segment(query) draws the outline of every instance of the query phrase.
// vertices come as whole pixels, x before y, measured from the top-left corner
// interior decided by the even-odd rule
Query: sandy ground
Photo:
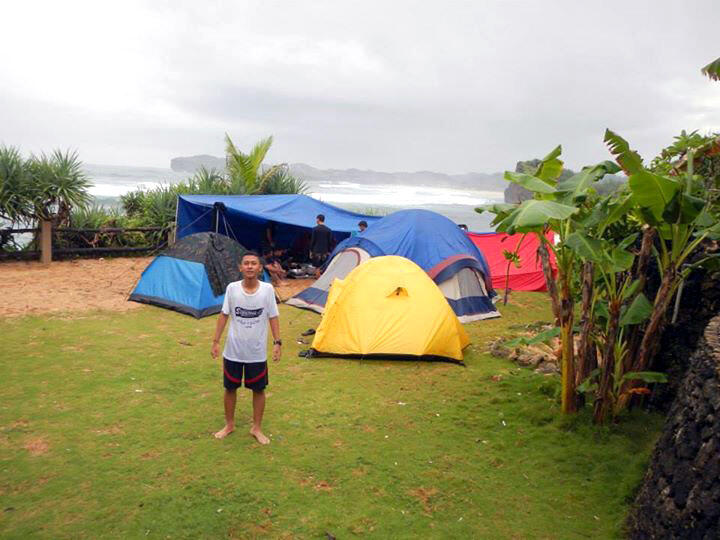
[[[0,317],[10,317],[31,314],[66,313],[78,313],[95,310],[125,311],[140,308],[142,304],[126,301],[145,267],[151,262],[152,258],[112,258],[52,262],[48,267],[36,262],[0,262]],[[276,288],[279,297],[284,300],[310,285],[313,280],[288,280],[286,285]]]

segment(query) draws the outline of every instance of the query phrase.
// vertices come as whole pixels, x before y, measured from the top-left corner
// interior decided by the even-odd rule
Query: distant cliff
[[[453,175],[429,171],[405,172],[384,172],[369,170],[353,169],[318,169],[302,163],[295,163],[290,165],[290,173],[302,179],[314,182],[330,181],[337,182],[341,181],[362,184],[409,185],[444,187],[457,189],[462,188],[485,191],[502,191],[506,183],[502,177],[502,173],[469,173]]]
[[[458,189],[463,188],[475,190],[500,192],[505,188],[506,184],[502,177],[502,173],[469,173],[453,175],[429,171],[409,172],[395,172],[389,173],[370,170],[350,169],[319,169],[303,163],[294,163],[289,166],[291,174],[301,179],[315,183],[324,182],[349,182],[361,184],[375,184],[408,185],[443,187]],[[171,170],[178,172],[194,172],[202,166],[208,169],[214,168],[223,171],[225,167],[225,159],[208,155],[199,155],[187,157],[179,157],[171,159]]]
[[[225,158],[221,158],[208,155],[195,155],[197,156],[182,157],[178,157],[171,159],[170,168],[176,172],[184,172],[193,173],[201,167],[204,167],[209,170],[211,169],[224,170],[225,166]]]
[[[289,165],[290,174],[310,183],[333,182],[347,182],[361,184],[406,185],[426,186],[483,191],[504,192],[505,202],[515,203],[532,197],[530,192],[519,186],[508,182],[503,178],[503,173],[482,173],[472,172],[453,175],[429,171],[405,172],[385,172],[356,169],[319,169],[303,163],[294,163]],[[171,167],[172,171],[193,173],[202,166],[208,169],[225,170],[225,159],[208,155],[185,156],[171,159]],[[540,160],[518,161],[515,171],[532,173]],[[561,178],[575,174],[570,169],[564,169]]]

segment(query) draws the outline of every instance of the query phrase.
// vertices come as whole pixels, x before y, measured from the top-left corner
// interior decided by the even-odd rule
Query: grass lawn
[[[609,538],[621,535],[622,522],[663,420],[659,415],[634,412],[613,428],[591,428],[587,412],[572,420],[558,417],[557,378],[538,375],[486,354],[486,343],[495,336],[513,334],[512,325],[550,319],[545,295],[515,292],[503,318],[466,325],[473,343],[466,352],[467,367],[436,363],[297,358],[297,335],[320,321],[317,315],[281,305],[281,324],[286,348],[282,363],[271,365],[265,428],[273,443],[261,448],[247,433],[251,398],[243,389],[238,400],[239,431],[220,442],[210,436],[223,425],[221,371],[208,352],[216,317],[199,320],[149,306],[126,313],[101,312],[81,317],[0,319],[0,536],[60,538],[107,537],[135,538],[232,537],[325,538],[327,532],[341,539],[357,536],[383,538]]]

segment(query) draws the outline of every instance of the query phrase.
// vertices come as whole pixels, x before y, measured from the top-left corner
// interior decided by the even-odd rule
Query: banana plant
[[[577,409],[574,336],[574,303],[575,293],[573,286],[578,257],[567,241],[577,231],[581,219],[590,214],[591,208],[587,203],[589,190],[592,184],[606,174],[618,171],[617,165],[607,162],[585,168],[579,173],[562,181],[558,181],[563,169],[563,162],[559,159],[562,146],[558,146],[543,158],[533,174],[506,172],[504,178],[533,192],[533,198],[516,205],[487,205],[477,208],[478,212],[488,211],[496,215],[493,224],[498,232],[515,233],[531,233],[536,235],[540,243],[540,254],[557,324],[560,329],[562,390],[561,399],[563,413],[574,413]],[[558,272],[556,280],[551,274],[547,255],[551,251],[557,262]],[[547,231],[553,231],[557,237],[557,244],[547,240]]]
[[[714,234],[707,212],[707,200],[695,195],[691,153],[689,164],[690,172],[686,177],[674,178],[655,173],[645,168],[639,155],[630,149],[626,141],[609,130],[605,137],[619,164],[629,176],[627,189],[595,203],[593,211],[565,241],[584,263],[583,284],[583,322],[579,350],[579,371],[583,372],[583,358],[588,359],[590,351],[597,351],[603,360],[598,371],[594,408],[594,421],[601,424],[610,416],[615,417],[624,408],[636,384],[628,373],[645,373],[654,352],[669,303],[678,285],[692,268],[681,266],[703,239]],[[607,230],[616,222],[629,216],[642,234],[639,252],[636,247],[637,233],[629,235],[619,243],[611,242]],[[652,303],[645,295],[645,278],[648,262],[654,253],[662,276],[661,286]],[[589,283],[585,282],[587,269],[593,270]],[[587,337],[595,345],[587,345]]]
[[[587,293],[583,290],[583,325],[580,343],[580,370],[584,364],[589,351],[594,347],[599,349],[602,362],[599,370],[597,391],[594,406],[594,418],[597,423],[602,423],[613,408],[615,401],[613,390],[618,379],[618,372],[622,376],[627,345],[624,338],[626,326],[642,323],[649,313],[643,313],[643,308],[647,306],[647,300],[638,290],[640,284],[630,271],[635,261],[635,255],[627,249],[636,242],[637,234],[632,234],[616,245],[601,236],[609,222],[606,220],[594,229],[580,229],[569,236],[566,243],[586,265],[592,265],[593,279],[589,284],[583,283],[589,289]]]
[[[505,174],[505,179],[533,192],[533,199],[515,205],[494,204],[476,208],[496,215],[493,224],[499,232],[536,234],[544,251],[555,253],[558,269],[557,280],[553,279],[547,264],[545,271],[561,341],[562,411],[569,414],[577,409],[576,386],[587,382],[589,373],[594,373],[594,418],[599,424],[621,412],[640,381],[653,382],[647,370],[661,333],[665,312],[679,284],[696,265],[712,262],[708,257],[693,265],[684,264],[705,238],[720,238],[720,227],[710,207],[711,200],[693,173],[693,148],[684,156],[687,174],[673,176],[652,171],[644,166],[642,158],[619,136],[607,129],[605,139],[616,162],[605,161],[585,169],[569,178],[557,181],[562,169],[559,146],[546,156],[535,171]],[[621,170],[629,176],[626,188],[603,198],[598,197],[592,185],[607,175]],[[651,301],[646,295],[647,265],[653,256],[657,259],[661,275],[661,286]],[[575,352],[573,323],[574,301],[581,296],[582,302],[579,348]],[[546,240],[547,230],[555,231],[556,243]],[[626,232],[618,237],[617,229]]]
[[[652,252],[657,261],[661,282],[652,304],[647,323],[642,330],[642,336],[629,351],[627,372],[642,372],[646,371],[656,350],[663,328],[665,316],[671,300],[680,284],[698,264],[708,263],[709,257],[693,265],[685,265],[687,260],[706,238],[720,238],[720,226],[710,213],[709,201],[700,183],[693,173],[693,149],[688,150],[686,174],[674,177],[655,173],[646,168],[640,155],[630,147],[626,140],[610,130],[606,130],[605,141],[617,162],[627,174],[630,193],[628,210],[643,226],[645,235],[653,238]],[[621,408],[627,401],[629,392],[621,392]],[[635,383],[631,379],[624,384],[631,388]]]

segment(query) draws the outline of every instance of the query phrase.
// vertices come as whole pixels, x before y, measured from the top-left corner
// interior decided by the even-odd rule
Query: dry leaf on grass
[[[37,456],[46,454],[49,450],[49,445],[47,441],[43,438],[34,438],[29,440],[24,444],[24,448],[32,455]]]

